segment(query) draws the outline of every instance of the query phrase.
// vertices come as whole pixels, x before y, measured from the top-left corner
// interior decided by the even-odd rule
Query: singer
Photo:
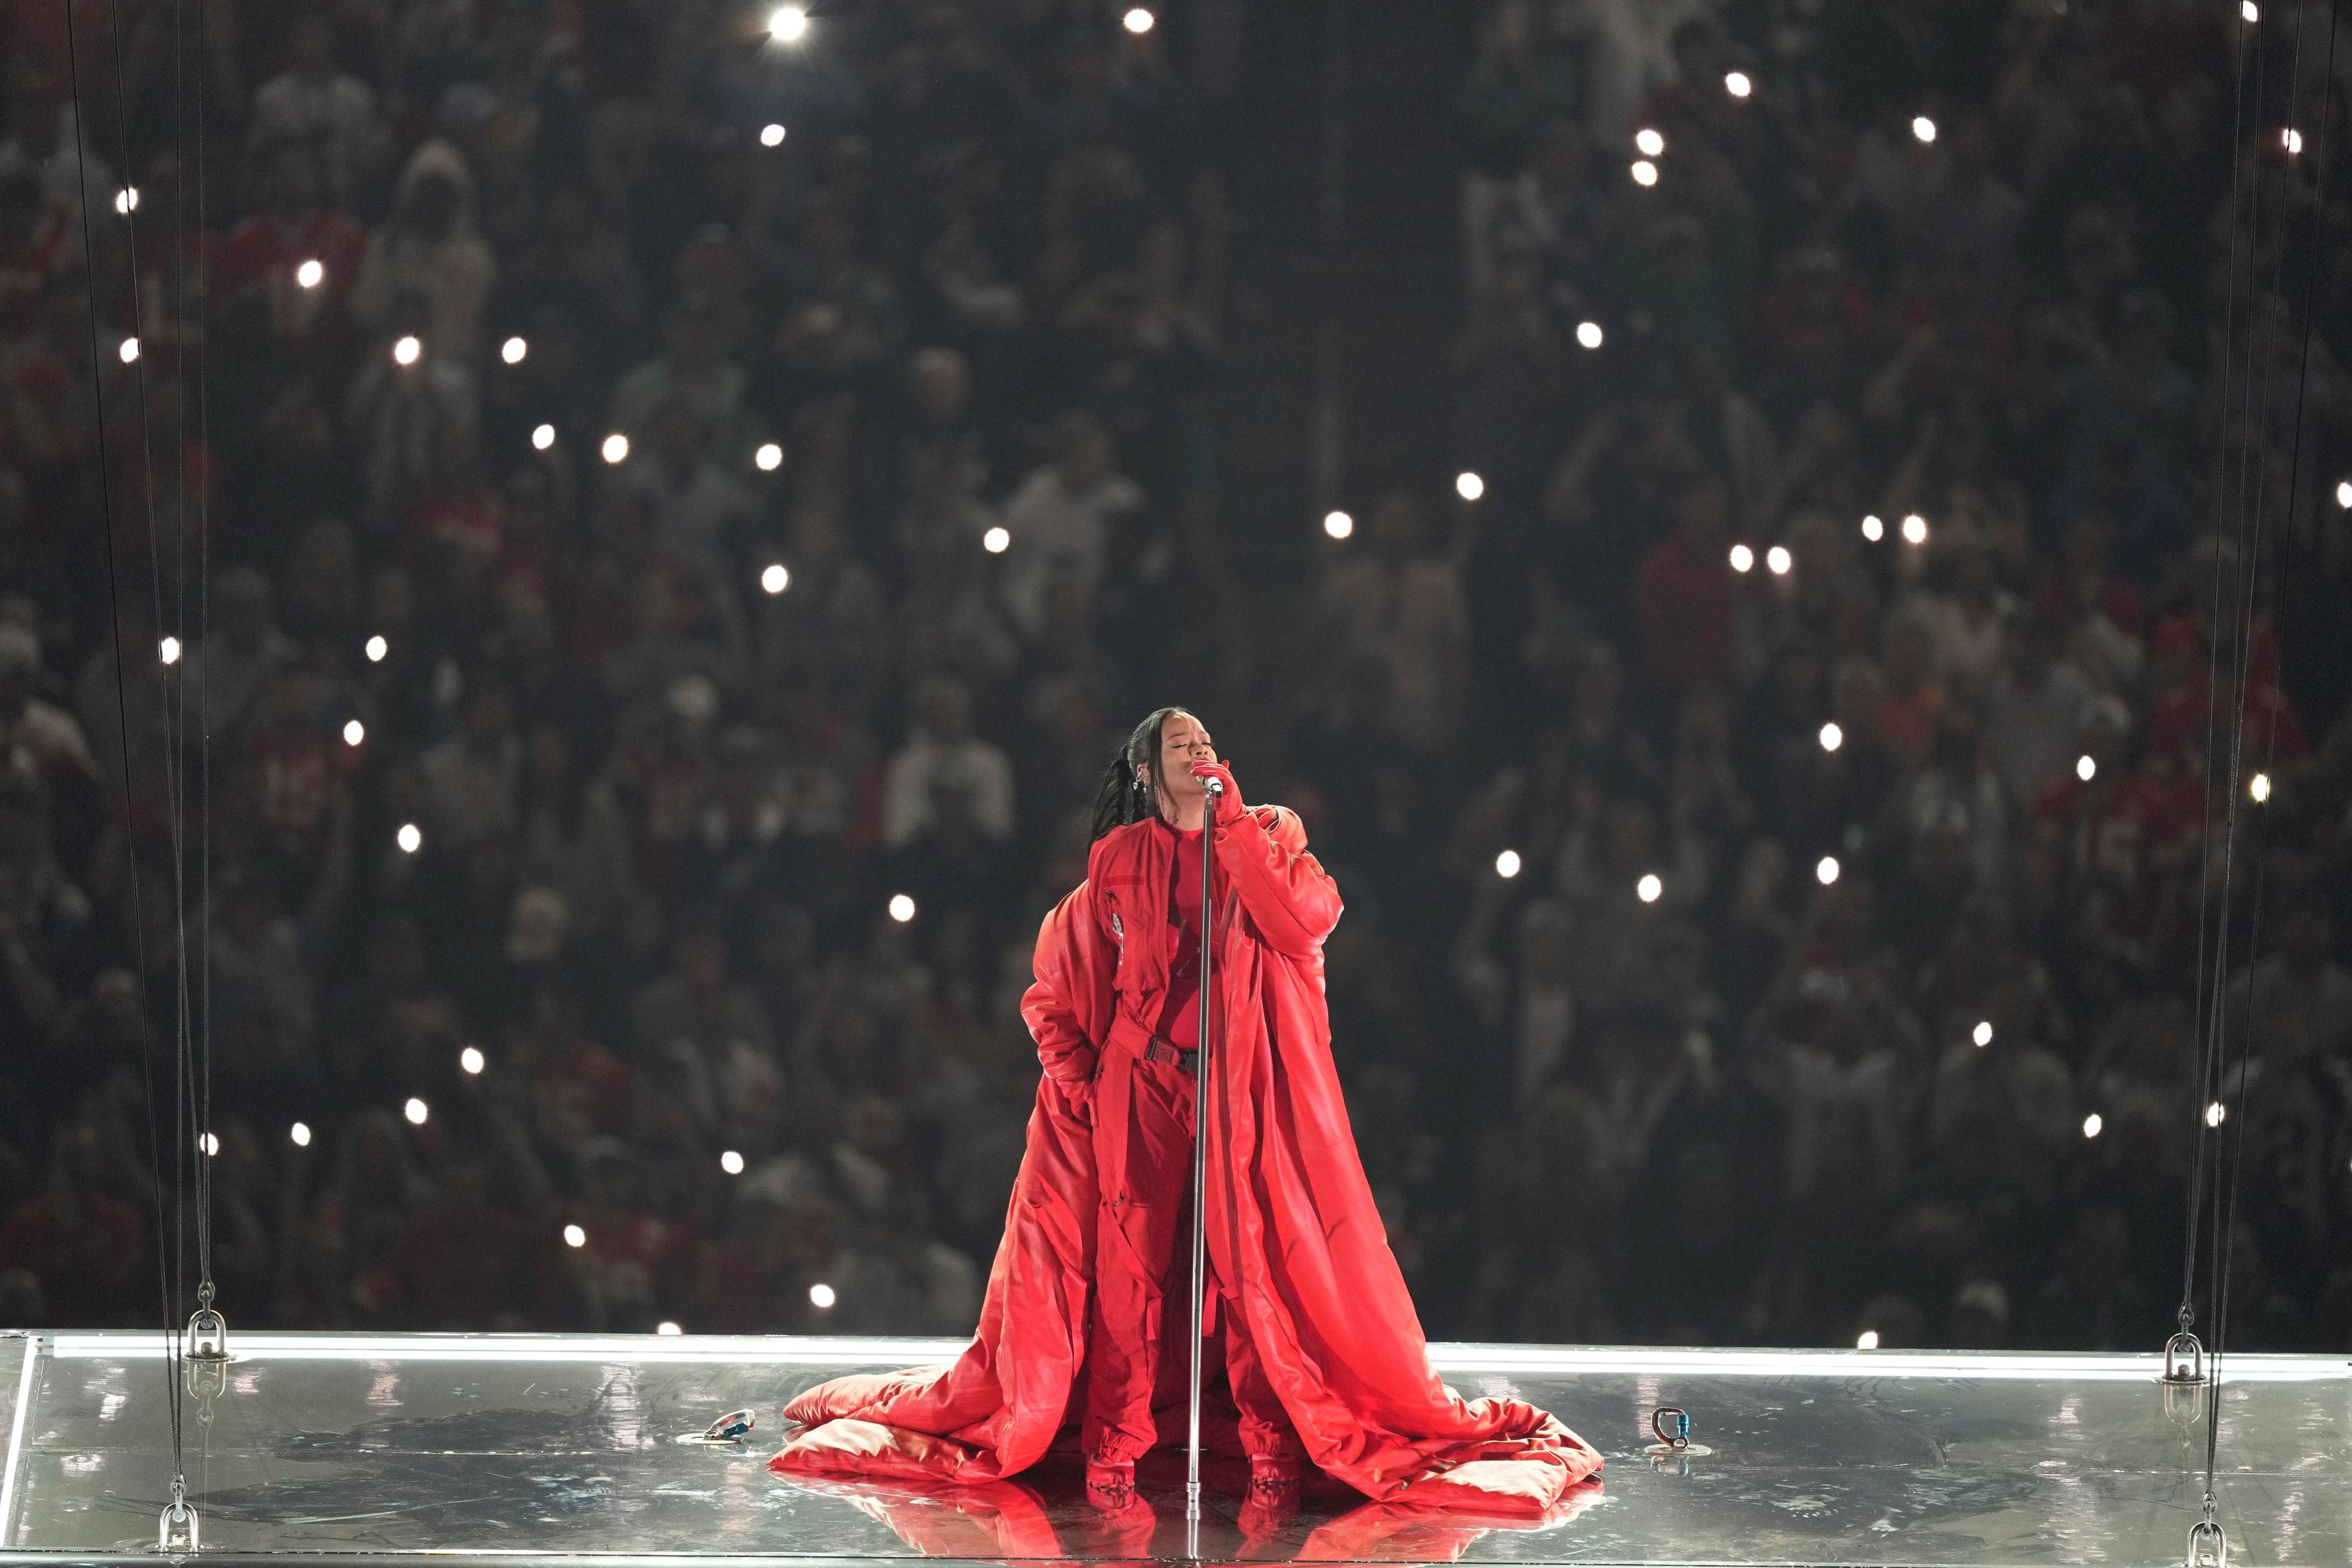
[[[1303,1460],[1375,1499],[1496,1513],[1540,1513],[1601,1465],[1600,1455],[1549,1415],[1513,1399],[1465,1400],[1439,1382],[1360,1165],[1330,1055],[1321,945],[1341,913],[1336,884],[1309,852],[1298,817],[1280,806],[1248,806],[1197,717],[1171,707],[1148,716],[1110,766],[1097,803],[1087,878],[1045,919],[1024,1008],[1045,1072],[974,1343],[950,1367],[840,1378],[801,1394],[783,1412],[798,1426],[771,1463],[778,1472],[985,1482],[1026,1469],[1075,1425],[1091,1500],[1114,1510],[1133,1500],[1135,1462],[1159,1442],[1184,1443],[1192,1354],[1192,1183],[1195,1132],[1205,1139],[1207,1286],[1202,1325],[1215,1377],[1206,1447],[1248,1458],[1251,1504],[1281,1508],[1296,1497]],[[1203,1009],[1210,1045],[1206,1084],[1195,1079]],[[1199,967],[1204,917],[1213,964],[1205,994]],[[1212,908],[1202,908],[1202,855],[1211,855]],[[1206,1123],[1196,1130],[1195,1094],[1205,1089]]]

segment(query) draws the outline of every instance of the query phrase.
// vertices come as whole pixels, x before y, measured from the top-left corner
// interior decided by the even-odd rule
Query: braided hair
[[[1146,775],[1145,769],[1157,767],[1163,727],[1168,719],[1189,710],[1171,705],[1154,710],[1139,724],[1103,775],[1094,808],[1090,840],[1102,838],[1115,828],[1159,815],[1155,774]]]

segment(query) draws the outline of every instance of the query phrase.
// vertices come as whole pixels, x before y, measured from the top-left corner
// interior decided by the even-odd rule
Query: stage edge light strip
[[[6,1455],[5,1474],[0,1474],[0,1550],[6,1550],[11,1537],[14,1498],[28,1411],[33,1397],[37,1358],[40,1347],[39,1336],[28,1334],[17,1387]]]

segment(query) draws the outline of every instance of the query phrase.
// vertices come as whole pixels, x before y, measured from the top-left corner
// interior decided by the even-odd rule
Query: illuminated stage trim
[[[961,1342],[804,1337],[233,1334],[221,1394],[185,1404],[186,1474],[207,1560],[301,1556],[684,1562],[721,1556],[831,1563],[907,1558],[1077,1563],[1181,1556],[1181,1491],[1146,1476],[1147,1509],[1114,1524],[1087,1508],[1066,1465],[971,1494],[789,1483],[765,1471],[783,1399],[824,1377],[950,1360]],[[1667,1350],[1457,1344],[1432,1347],[1436,1369],[1465,1394],[1510,1394],[1551,1408],[1607,1456],[1601,1484],[1542,1523],[1402,1517],[1338,1490],[1309,1494],[1295,1519],[1258,1520],[1220,1496],[1202,1547],[1221,1559],[1553,1563],[2180,1564],[2202,1493],[2204,1392],[2161,1389],[2159,1356]],[[159,1334],[65,1332],[0,1338],[0,1427],[9,1437],[0,1491],[0,1563],[152,1559],[172,1467]],[[2235,1563],[2267,1568],[2352,1563],[2352,1364],[2336,1357],[2231,1356],[2223,1362],[2218,1512]],[[1660,1405],[1687,1409],[1703,1458],[1649,1458],[1648,1413]],[[761,1422],[741,1448],[677,1443],[738,1406]]]

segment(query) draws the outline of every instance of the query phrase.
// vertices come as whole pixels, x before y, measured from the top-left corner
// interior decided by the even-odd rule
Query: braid
[[[1091,825],[1091,839],[1099,839],[1116,828],[1155,816],[1159,810],[1153,777],[1147,772],[1157,762],[1162,728],[1170,717],[1187,710],[1171,706],[1155,710],[1138,725],[1107,770],[1098,787]]]

